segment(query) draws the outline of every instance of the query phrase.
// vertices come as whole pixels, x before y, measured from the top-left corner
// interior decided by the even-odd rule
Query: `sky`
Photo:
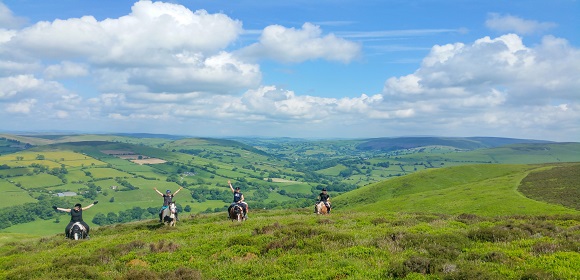
[[[481,136],[580,142],[580,2],[576,0],[416,0],[297,0],[291,1],[219,0],[128,1],[124,0],[0,0],[0,132],[146,133],[209,137],[365,138],[415,136],[471,137]]]

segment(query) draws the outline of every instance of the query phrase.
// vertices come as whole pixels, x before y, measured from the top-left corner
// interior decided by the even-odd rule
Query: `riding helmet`
[[[79,203],[75,204],[75,207],[81,207],[83,206]]]
[[[166,190],[166,193],[171,193],[171,191],[170,190]]]

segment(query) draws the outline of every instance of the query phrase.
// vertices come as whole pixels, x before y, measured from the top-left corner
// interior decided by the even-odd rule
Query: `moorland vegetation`
[[[145,138],[128,135],[42,135],[28,136],[0,135],[0,192],[6,199],[0,210],[0,279],[17,279],[264,279],[572,279],[580,277],[580,175],[580,143],[556,143],[544,141],[497,138],[453,138],[329,140],[277,139],[220,139],[171,137],[165,136]],[[94,200],[102,202],[85,212],[85,220],[92,224],[91,239],[78,242],[65,240],[61,233],[69,218],[52,210],[51,205],[63,207],[79,202],[87,204]],[[153,187],[174,190],[186,188],[175,197],[182,219],[175,228],[164,227],[155,220],[161,202]],[[226,218],[225,210],[231,201],[231,192],[226,184],[229,179],[241,187],[252,209],[249,221],[234,224]],[[322,188],[329,188],[335,209],[331,215],[319,216],[312,214],[314,199]]]

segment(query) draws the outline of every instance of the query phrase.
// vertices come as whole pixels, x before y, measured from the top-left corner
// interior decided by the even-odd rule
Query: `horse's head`
[[[171,202],[169,205],[169,210],[170,208],[171,213],[175,214],[177,212],[177,208],[175,204],[175,202]]]
[[[70,228],[69,237],[73,239],[80,239],[85,237],[86,235],[86,229],[81,223],[77,222],[73,224],[74,225]]]

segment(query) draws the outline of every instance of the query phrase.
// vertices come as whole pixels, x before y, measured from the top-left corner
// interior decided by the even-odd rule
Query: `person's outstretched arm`
[[[69,212],[72,210],[70,209],[64,208],[60,208],[55,206],[52,206],[52,208],[59,211]]]
[[[94,201],[93,203],[87,206],[82,208],[83,211],[88,209],[92,207],[93,206],[98,203],[98,201]]]
[[[181,187],[176,191],[174,192],[174,196],[181,190],[184,188],[182,187]]]
[[[230,188],[232,192],[236,192],[235,191],[232,185],[230,180],[228,180],[228,183]]]
[[[154,188],[154,189],[159,195],[163,196],[163,192],[162,194],[161,192],[156,189],[158,188]]]

